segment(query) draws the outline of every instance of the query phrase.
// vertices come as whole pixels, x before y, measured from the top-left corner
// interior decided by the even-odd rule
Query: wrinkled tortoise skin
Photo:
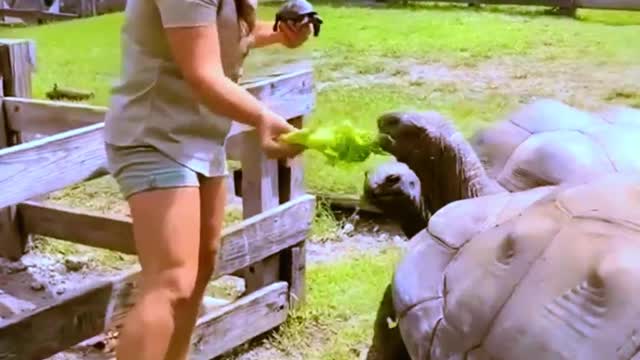
[[[446,206],[432,217],[428,227],[411,240],[411,248],[398,266],[393,280],[392,295],[402,339],[412,359],[470,359],[569,360],[634,359],[639,349],[640,309],[637,300],[640,296],[640,175],[610,174],[586,183],[543,187],[516,193],[507,193],[457,201]]]

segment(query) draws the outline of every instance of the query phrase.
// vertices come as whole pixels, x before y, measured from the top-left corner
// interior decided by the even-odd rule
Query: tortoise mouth
[[[402,198],[408,198],[406,193],[400,189],[396,188],[387,188],[383,190],[377,190],[367,189],[364,193],[364,197],[368,200],[372,202],[383,202],[396,201]]]
[[[382,150],[386,151],[391,153],[393,148],[396,143],[396,141],[392,136],[385,132],[380,132],[378,135],[378,142]]]

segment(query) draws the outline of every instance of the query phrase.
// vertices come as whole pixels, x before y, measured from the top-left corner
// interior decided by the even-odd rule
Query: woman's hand
[[[305,22],[297,24],[289,22],[282,22],[278,24],[280,35],[281,33],[281,44],[288,48],[296,48],[300,46],[307,41],[310,36],[312,32],[312,23],[305,21]]]
[[[278,115],[270,111],[266,111],[262,119],[258,125],[257,129],[262,149],[268,157],[280,159],[285,158],[292,158],[298,155],[304,150],[302,147],[283,143],[278,141],[278,137],[287,133],[298,130],[284,119]]]

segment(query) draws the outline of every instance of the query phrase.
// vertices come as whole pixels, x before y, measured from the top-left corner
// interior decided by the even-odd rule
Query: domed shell
[[[628,172],[640,172],[640,157],[636,155],[640,149],[640,110],[621,106],[609,107],[598,113],[592,113],[580,110],[556,100],[542,98],[524,106],[504,120],[486,129],[479,131],[471,140],[472,146],[486,169],[488,174],[509,191],[519,191],[539,186],[552,185],[568,182],[580,183],[605,173]]]
[[[506,193],[458,201],[450,204],[434,215],[428,228],[413,238],[410,248],[398,267],[393,281],[393,298],[401,335],[413,359],[472,359],[567,360],[630,359],[638,352],[637,335],[640,331],[640,310],[636,303],[640,295],[640,175],[614,173],[580,184],[552,186],[515,193]]]

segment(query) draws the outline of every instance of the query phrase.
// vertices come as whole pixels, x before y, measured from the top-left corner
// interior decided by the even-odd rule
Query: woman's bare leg
[[[138,193],[130,197],[129,202],[133,219],[133,231],[140,263],[142,267],[142,286],[136,304],[127,316],[118,341],[117,360],[160,360],[165,359],[173,334],[180,329],[185,308],[191,308],[198,270],[198,255],[200,251],[200,196],[198,187],[182,187]]]
[[[176,329],[167,356],[164,360],[186,360],[189,352],[192,331],[196,322],[199,309],[206,287],[210,280],[215,266],[215,262],[220,244],[220,240],[223,224],[226,199],[225,178],[200,178],[200,202],[201,216],[200,220],[201,226],[197,276],[193,295],[177,315]]]

